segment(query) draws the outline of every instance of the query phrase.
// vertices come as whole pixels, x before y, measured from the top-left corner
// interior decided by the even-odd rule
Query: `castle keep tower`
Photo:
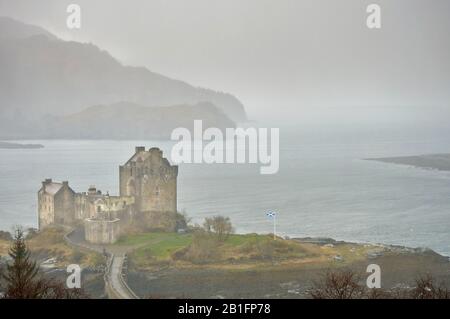
[[[172,166],[167,159],[162,156],[162,151],[157,148],[152,148],[146,151],[144,147],[136,147],[135,153],[124,165],[119,167],[120,171],[120,196],[133,196],[135,199],[135,207],[138,212],[152,211],[157,212],[177,212],[177,184],[178,166]]]

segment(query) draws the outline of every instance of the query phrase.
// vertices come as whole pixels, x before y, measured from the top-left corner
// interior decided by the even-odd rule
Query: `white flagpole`
[[[276,214],[274,214],[273,219],[274,224],[273,227],[273,236],[274,238],[272,239],[276,240]]]

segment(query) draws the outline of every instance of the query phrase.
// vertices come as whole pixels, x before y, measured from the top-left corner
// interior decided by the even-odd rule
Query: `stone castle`
[[[158,148],[152,148],[146,151],[144,147],[136,147],[134,155],[123,165],[119,167],[119,176],[120,192],[119,196],[110,196],[109,193],[104,194],[93,186],[89,187],[87,192],[77,193],[70,187],[68,181],[58,182],[47,179],[42,182],[42,186],[38,193],[38,210],[39,230],[51,225],[75,226],[84,223],[85,239],[91,243],[106,244],[114,243],[120,236],[125,226],[136,220],[149,222],[149,220],[141,217],[150,214],[168,214],[177,212],[177,183],[178,167],[171,165]]]

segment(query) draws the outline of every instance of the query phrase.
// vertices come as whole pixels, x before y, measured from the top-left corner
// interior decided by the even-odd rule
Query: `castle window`
[[[160,189],[158,185],[155,190],[155,195],[158,196],[160,195]]]
[[[97,212],[100,213],[101,211],[101,206],[97,206]]]

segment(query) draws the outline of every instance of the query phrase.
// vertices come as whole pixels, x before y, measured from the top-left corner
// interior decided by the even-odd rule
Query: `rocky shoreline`
[[[250,268],[225,264],[221,266],[213,265],[205,265],[190,267],[167,266],[153,271],[145,271],[137,269],[131,265],[127,276],[130,287],[143,298],[295,298],[309,298],[309,292],[315,281],[321,278],[326,271],[332,269],[350,269],[365,279],[367,265],[372,264],[380,265],[382,272],[382,288],[387,289],[408,288],[413,287],[416,279],[420,276],[431,274],[438,282],[442,282],[450,288],[450,259],[429,249],[377,244],[357,244],[340,241],[329,238],[298,238],[292,239],[308,245],[317,245],[325,252],[336,251],[336,255],[330,254],[320,262],[288,263],[277,261],[255,261],[255,266]],[[353,260],[346,255],[342,256],[338,254],[343,246],[349,251],[358,254],[358,247],[365,247],[364,256]]]
[[[439,282],[443,282],[450,288],[450,258],[439,254],[430,249],[367,243],[353,243],[327,238],[317,238],[308,237],[289,239],[317,249],[322,257],[318,259],[307,261],[283,259],[258,259],[242,264],[237,261],[226,261],[219,264],[207,264],[183,266],[167,264],[151,270],[138,269],[131,260],[128,268],[127,281],[132,290],[143,298],[308,298],[311,287],[327,270],[345,268],[360,274],[363,279],[367,276],[366,269],[369,264],[376,264],[381,267],[383,288],[387,289],[412,287],[417,277],[429,273]],[[102,271],[85,266],[83,273],[85,288],[94,298],[104,298],[103,292]],[[64,278],[65,267],[50,264],[50,260],[56,260],[55,256],[46,255],[47,262],[42,262],[42,271],[50,273],[54,276]],[[0,260],[0,267],[5,266],[7,247],[10,241],[5,238]]]

